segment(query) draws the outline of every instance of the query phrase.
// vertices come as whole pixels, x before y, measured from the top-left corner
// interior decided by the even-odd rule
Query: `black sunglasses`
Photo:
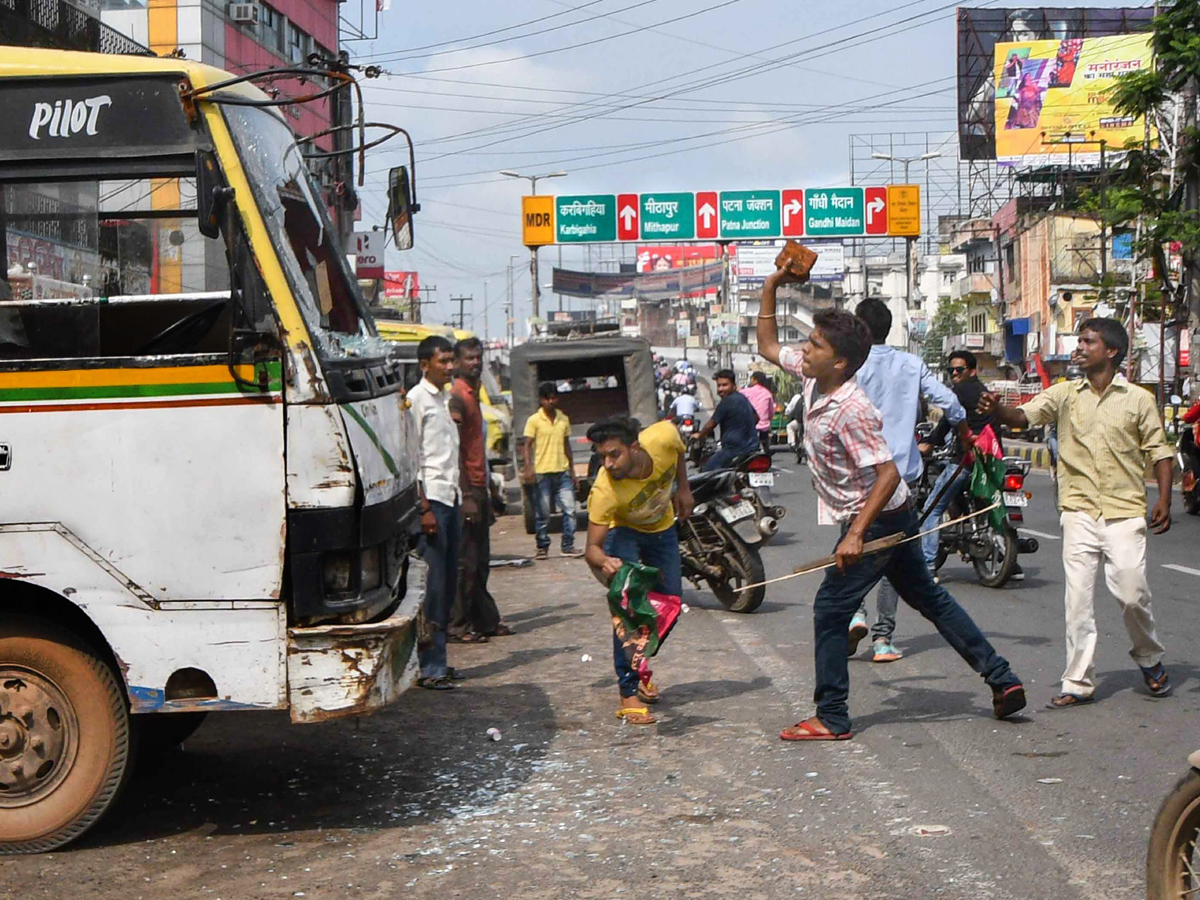
[[[958,366],[954,367],[950,367],[948,370],[951,374],[960,373],[967,371],[967,367],[963,366]]]

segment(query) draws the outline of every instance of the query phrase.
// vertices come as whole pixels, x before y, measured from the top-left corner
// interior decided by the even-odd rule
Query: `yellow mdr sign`
[[[889,185],[887,189],[888,209],[888,233],[893,236],[920,237],[921,231],[920,186],[913,184],[906,185]]]
[[[555,244],[554,211],[554,197],[550,195],[522,196],[522,227],[523,243],[529,247]]]

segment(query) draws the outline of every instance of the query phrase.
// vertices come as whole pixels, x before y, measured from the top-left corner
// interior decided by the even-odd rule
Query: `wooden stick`
[[[862,548],[863,555],[891,548],[901,543],[907,537],[902,531],[865,543]],[[836,556],[828,555],[794,568],[793,574],[798,575],[825,568],[836,564]]]

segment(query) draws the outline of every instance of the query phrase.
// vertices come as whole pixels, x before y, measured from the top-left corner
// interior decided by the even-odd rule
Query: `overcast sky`
[[[474,330],[484,333],[485,283],[490,304],[487,317],[491,337],[503,335],[503,305],[510,257],[517,257],[517,318],[529,315],[528,251],[520,243],[519,205],[529,183],[496,175],[501,168],[536,174],[565,169],[569,176],[540,183],[538,193],[594,193],[825,186],[849,183],[849,135],[865,133],[951,131],[955,128],[955,7],[941,0],[650,0],[392,0],[392,9],[379,14],[378,40],[343,44],[355,62],[376,63],[392,74],[366,84],[367,116],[407,127],[416,144],[418,198],[423,206],[415,221],[416,248],[404,253],[388,249],[388,269],[418,270],[422,284],[438,286],[425,320],[448,321],[451,295],[474,295]],[[386,169],[408,159],[397,138],[368,156],[362,227],[382,223]],[[585,269],[589,253],[579,246],[563,248],[564,266]],[[542,249],[542,284],[548,283],[558,250]],[[357,22],[360,1],[343,3],[342,14]],[[1087,6],[1142,5],[1092,0]],[[614,250],[592,250],[592,261]],[[555,302],[543,290],[543,310]]]

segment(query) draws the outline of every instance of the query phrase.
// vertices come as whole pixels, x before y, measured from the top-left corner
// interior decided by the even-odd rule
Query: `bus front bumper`
[[[292,722],[314,723],[342,717],[371,713],[393,701],[414,682],[417,672],[417,614],[423,592],[411,591],[399,608],[389,618],[371,624],[334,624],[288,628],[287,659],[289,705]]]

